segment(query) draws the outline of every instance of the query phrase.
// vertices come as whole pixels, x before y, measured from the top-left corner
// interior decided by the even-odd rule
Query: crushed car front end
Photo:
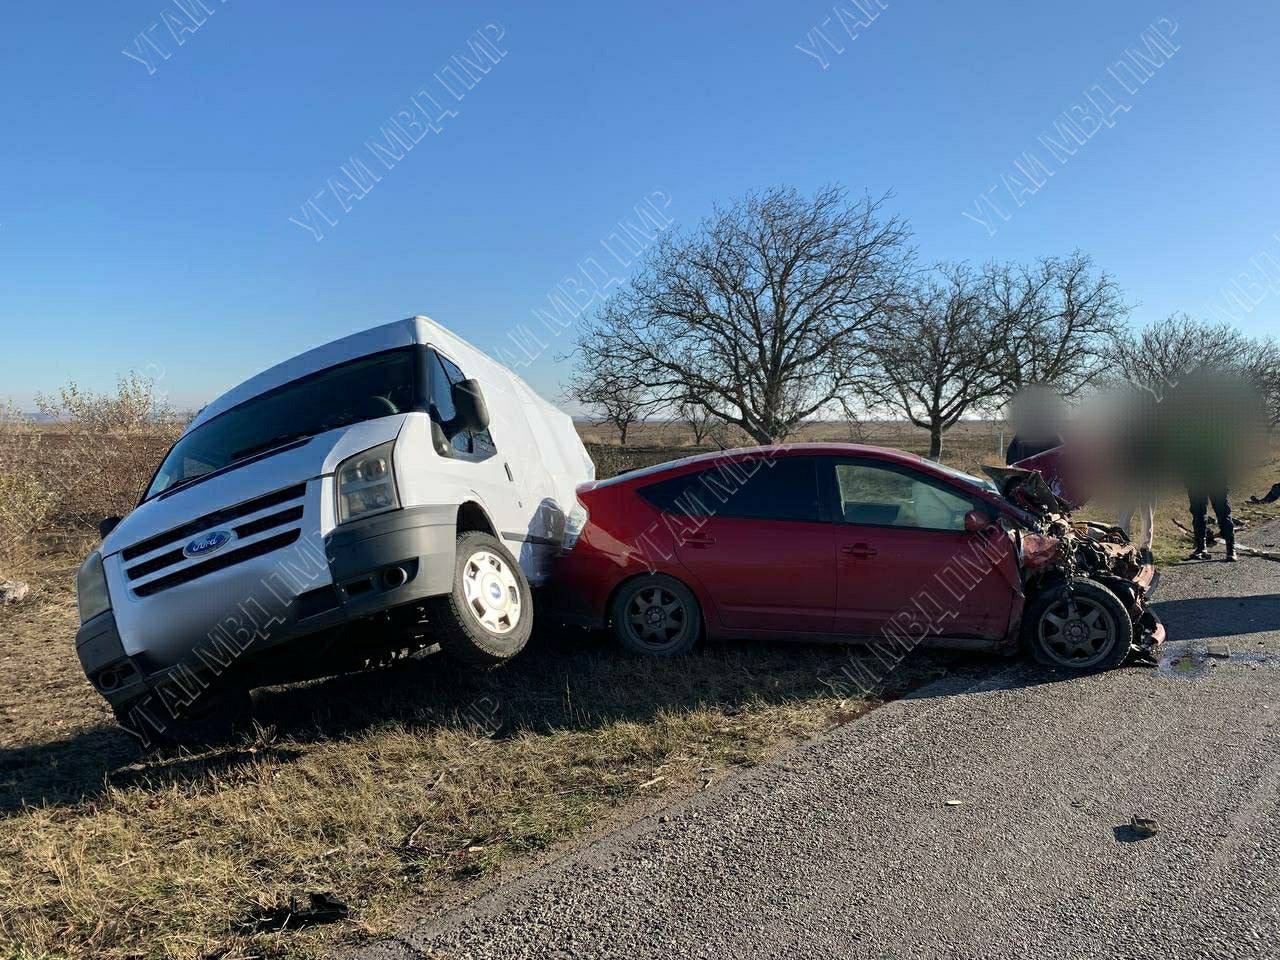
[[[1158,582],[1158,573],[1120,527],[1073,518],[1066,504],[1049,489],[1042,476],[1032,469],[984,467],[1013,511],[1008,530],[1016,548],[1027,604],[1019,631],[1022,642],[1038,660],[1047,664],[1081,670],[1103,669],[1127,662],[1153,662],[1157,646],[1165,639],[1165,628],[1150,606],[1150,598]]]

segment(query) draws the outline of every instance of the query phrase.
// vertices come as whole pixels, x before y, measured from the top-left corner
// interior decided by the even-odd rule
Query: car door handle
[[[684,537],[679,541],[685,546],[697,548],[705,548],[713,545],[717,542],[714,537],[703,534],[696,534]]]
[[[868,559],[873,558],[878,555],[878,551],[874,548],[865,543],[857,543],[855,544],[845,545],[841,549],[844,554],[856,559]]]

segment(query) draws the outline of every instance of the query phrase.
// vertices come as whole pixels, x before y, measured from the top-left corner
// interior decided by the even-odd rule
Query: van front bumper
[[[259,655],[304,637],[369,618],[382,612],[446,593],[452,590],[455,556],[456,510],[445,505],[402,509],[341,525],[323,539],[330,583],[280,598],[280,586],[287,578],[274,578],[272,594],[255,593],[250,604],[229,590],[222,620],[182,626],[185,636],[166,635],[162,646],[127,651],[114,611],[108,611],[81,625],[76,636],[77,653],[88,680],[118,713],[150,694],[157,694],[166,705],[190,703],[225,674],[243,675]],[[178,589],[218,589],[215,585],[199,580]],[[282,550],[273,565],[282,569],[289,555]],[[299,658],[323,651],[297,650]]]

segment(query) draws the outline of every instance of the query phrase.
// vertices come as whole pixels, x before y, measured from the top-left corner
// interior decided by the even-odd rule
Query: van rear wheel
[[[495,665],[516,656],[527,644],[533,624],[532,596],[528,582],[518,563],[496,538],[486,533],[472,531],[459,535],[456,541],[453,587],[450,593],[432,599],[429,603],[429,620],[442,650],[456,659],[473,666],[485,667]]]

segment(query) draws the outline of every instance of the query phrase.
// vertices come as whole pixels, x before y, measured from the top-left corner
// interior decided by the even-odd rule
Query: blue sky
[[[1120,280],[1141,324],[1181,308],[1202,316],[1237,274],[1280,259],[1280,195],[1275,186],[1280,84],[1274,65],[1280,9],[1261,0],[1228,5],[1153,2],[983,3],[861,0],[876,15],[859,27],[826,2],[580,3],[265,2],[202,0],[214,13],[174,42],[175,0],[7,4],[0,60],[0,393],[21,403],[70,379],[101,390],[131,368],[153,373],[178,405],[196,405],[273,362],[356,329],[421,312],[492,352],[586,258],[607,259],[600,244],[655,191],[675,227],[695,224],[714,202],[781,182],[807,191],[832,181],[875,194],[893,190],[892,208],[910,220],[923,259],[1028,258],[1082,248]],[[374,162],[365,144],[422,89],[453,112],[400,159],[346,212],[329,193],[316,202],[333,218],[321,240],[289,219],[355,156]],[[1124,104],[1062,163],[1038,140],[1097,83]],[[480,32],[497,40],[498,60],[459,101],[434,76]],[[1151,28],[1171,32],[1168,59],[1128,93],[1107,70]],[[1000,178],[1029,150],[1054,174],[1015,205]],[[524,373],[546,396],[557,397],[571,331],[546,350]],[[1280,296],[1254,287],[1256,306],[1236,313],[1251,332],[1276,331]],[[962,215],[990,187],[1006,214],[994,232]],[[824,59],[803,53],[817,38]]]

